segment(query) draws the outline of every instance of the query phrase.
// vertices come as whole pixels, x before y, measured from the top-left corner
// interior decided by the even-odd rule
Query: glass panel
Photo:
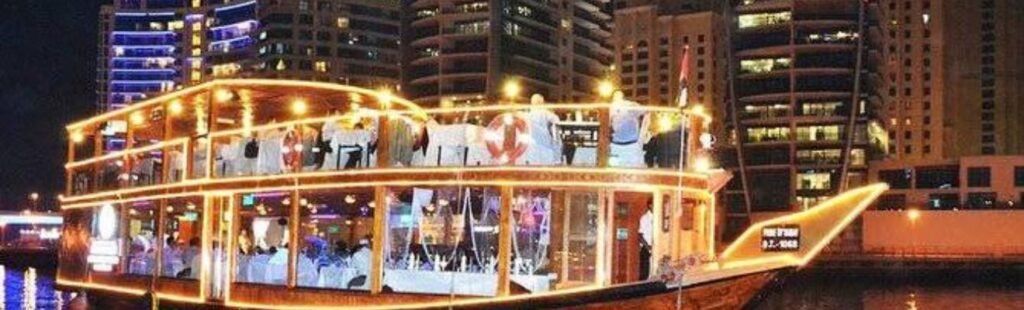
[[[551,243],[551,259],[550,274],[556,275],[549,278],[548,286],[559,289],[591,284],[595,281],[596,269],[597,245],[598,193],[569,192],[564,194],[565,199],[556,199],[552,200]],[[520,286],[532,278],[513,275],[511,280]],[[533,279],[543,280],[534,276]]]
[[[95,165],[89,164],[73,167],[70,172],[72,185],[71,188],[71,195],[82,195],[93,191],[95,186],[93,178],[95,174]]]
[[[300,207],[301,221],[300,234],[302,249],[298,257],[297,272],[299,286],[339,289],[368,290],[370,286],[371,264],[371,246],[373,226],[374,193],[372,189],[338,190],[301,192]]]
[[[200,179],[208,176],[207,163],[209,143],[209,139],[202,137],[192,140],[193,145],[193,149],[190,155],[192,163],[192,171],[189,175],[189,179]]]
[[[186,279],[197,279],[200,271],[201,254],[201,243],[203,231],[203,197],[187,197],[168,200],[165,208],[166,216],[164,232],[165,247],[162,254],[161,276]]]
[[[494,296],[497,288],[497,259],[500,195],[496,189],[486,188],[433,188],[417,187],[393,189],[388,193],[388,217],[386,222],[384,286],[394,292]]]
[[[551,192],[544,191],[517,190],[515,196],[512,207],[515,232],[512,242],[512,256],[510,264],[510,272],[514,283],[521,285],[530,292],[549,291],[547,273],[551,259],[548,248],[551,243]]]
[[[239,247],[240,253],[236,260],[236,268],[235,282],[272,284],[277,285],[283,285],[287,284],[288,268],[288,259],[290,234],[289,229],[289,215],[292,203],[292,192],[262,192],[242,195],[239,211],[239,231],[236,237],[236,243]]]
[[[159,243],[156,232],[157,228],[156,223],[157,212],[159,211],[158,201],[141,201],[130,203],[127,210],[128,248],[127,255],[128,273],[142,275],[152,275],[156,269],[155,252]]]
[[[120,157],[109,159],[100,162],[99,167],[100,167],[100,171],[98,179],[98,190],[112,190],[121,188],[122,182],[128,177],[124,158]]]
[[[174,183],[182,181],[184,178],[184,174],[186,167],[186,159],[185,155],[187,151],[187,145],[183,142],[180,144],[175,144],[169,145],[163,149],[167,154],[168,169],[166,183]]]
[[[143,186],[161,184],[163,179],[163,150],[158,148],[153,150],[135,152],[131,155],[132,163],[130,178],[130,186]]]
[[[165,120],[166,116],[163,107],[156,107],[133,112],[128,116],[129,122],[132,132],[133,139],[131,145],[134,149],[158,143],[164,140],[165,126]]]

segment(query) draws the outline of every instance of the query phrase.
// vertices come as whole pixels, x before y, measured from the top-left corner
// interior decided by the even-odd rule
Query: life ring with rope
[[[493,158],[498,160],[502,163],[513,162],[524,154],[527,150],[529,146],[528,139],[519,139],[520,136],[530,137],[530,127],[522,113],[508,112],[495,117],[488,125],[485,143],[489,152]],[[505,138],[511,138],[514,143],[510,146],[505,142]]]

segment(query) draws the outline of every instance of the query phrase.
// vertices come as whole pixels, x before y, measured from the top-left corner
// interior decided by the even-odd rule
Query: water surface
[[[757,310],[780,309],[792,310],[815,309],[903,309],[907,310],[926,309],[1024,309],[1024,269],[1009,268],[1005,270],[975,271],[942,270],[909,272],[855,271],[825,271],[805,270],[786,279],[781,286],[769,289],[764,299],[749,306]]]

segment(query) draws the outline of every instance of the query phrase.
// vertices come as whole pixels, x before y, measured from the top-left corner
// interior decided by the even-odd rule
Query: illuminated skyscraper
[[[398,62],[398,17],[397,1],[348,0],[340,1],[280,0],[269,1],[239,0],[215,1],[211,0],[117,0],[101,9],[100,24],[98,82],[98,105],[101,110],[115,109],[160,93],[216,78],[243,77],[287,78],[326,81],[370,87],[397,87],[399,79]]]
[[[519,80],[524,96],[535,93],[542,94],[551,101],[580,101],[593,99],[598,83],[608,77],[612,57],[609,39],[611,35],[611,2],[603,0],[558,0],[554,1],[500,0],[457,1],[452,0],[407,0],[403,2],[404,13],[403,54],[406,73],[403,77],[403,94],[414,101],[427,105],[447,104],[470,105],[500,98],[502,82],[511,79]]]
[[[746,225],[761,212],[794,211],[809,207],[843,190],[865,182],[867,163],[876,148],[884,143],[884,131],[874,119],[878,103],[871,90],[868,54],[874,44],[866,38],[873,19],[874,2],[851,0],[801,1],[768,1],[746,0],[734,8],[732,35],[732,95],[726,107],[725,130],[719,159],[722,165],[734,172],[735,177],[725,190],[725,203],[729,216],[727,224],[732,232]]]

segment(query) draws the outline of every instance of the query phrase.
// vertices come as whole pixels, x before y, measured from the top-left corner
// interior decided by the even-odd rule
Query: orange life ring
[[[530,145],[515,138],[521,135],[530,136],[529,124],[521,113],[509,112],[500,115],[492,119],[487,128],[490,134],[495,134],[504,138],[500,139],[485,139],[486,146],[493,158],[506,162],[513,162],[525,153]],[[505,134],[510,125],[513,130],[513,139],[516,143],[508,150],[503,143],[498,143],[504,141]]]

